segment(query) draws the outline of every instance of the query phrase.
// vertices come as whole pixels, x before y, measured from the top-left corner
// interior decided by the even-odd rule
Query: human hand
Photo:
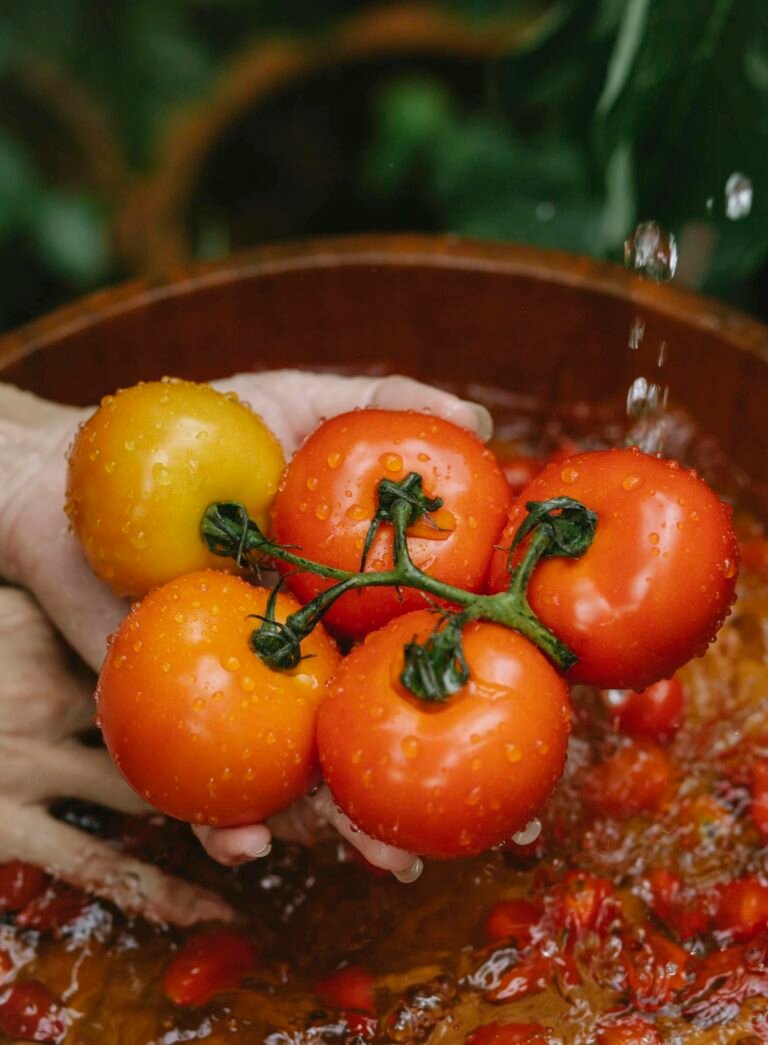
[[[77,426],[90,413],[45,402],[14,389],[0,386],[0,481],[0,575],[29,588],[71,644],[95,670],[102,663],[107,635],[116,628],[128,608],[91,572],[67,524],[63,511],[66,476],[64,458]],[[404,409],[426,409],[473,429],[486,439],[490,434],[490,418],[484,409],[402,377],[374,378],[311,374],[295,371],[239,375],[215,384],[224,391],[234,391],[261,415],[290,455],[322,419],[361,406]],[[412,854],[381,844],[355,830],[324,788],[266,824],[229,829],[195,828],[208,853],[222,864],[233,865],[267,854],[272,835],[307,842],[328,823],[341,833],[373,864],[393,871],[405,881],[417,876],[421,864]]]

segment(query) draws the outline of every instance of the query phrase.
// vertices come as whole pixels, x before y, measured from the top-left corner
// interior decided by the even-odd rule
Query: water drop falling
[[[629,348],[633,350],[638,350],[645,334],[645,323],[641,318],[636,316],[630,329],[628,341]]]
[[[751,179],[739,172],[734,172],[728,179],[725,186],[725,209],[726,217],[731,220],[739,220],[748,216],[751,212],[753,199],[753,187]]]
[[[664,230],[654,221],[639,223],[632,236],[625,241],[624,256],[626,267],[659,283],[667,282],[673,278],[677,267],[678,253],[676,241],[673,234]]]
[[[542,829],[542,825],[539,819],[533,817],[526,826],[512,836],[512,841],[519,845],[528,845],[536,841],[540,836]]]

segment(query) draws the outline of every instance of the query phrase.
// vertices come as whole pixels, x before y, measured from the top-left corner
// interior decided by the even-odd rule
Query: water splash
[[[632,235],[625,241],[624,250],[625,267],[658,283],[669,282],[673,277],[677,268],[678,256],[677,242],[673,234],[664,230],[657,222],[650,221],[639,224]]]
[[[645,332],[645,322],[637,315],[633,321],[629,334],[628,341],[628,345],[631,350],[638,350],[642,342]]]
[[[660,385],[641,376],[632,382],[627,395],[626,408],[631,424],[627,434],[627,444],[638,446],[647,453],[662,453],[666,437],[667,425],[666,408],[668,403],[669,387]]]
[[[725,186],[725,215],[731,220],[740,220],[748,216],[751,212],[753,200],[753,185],[751,179],[739,172],[734,172],[728,179]]]

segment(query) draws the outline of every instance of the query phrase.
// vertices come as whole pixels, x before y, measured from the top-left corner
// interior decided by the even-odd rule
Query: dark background
[[[217,258],[247,245],[307,236],[368,231],[421,230],[525,242],[622,260],[624,241],[638,222],[653,219],[675,235],[681,253],[676,279],[768,318],[768,3],[760,0],[438,0],[427,3],[353,2],[349,0],[4,0],[0,22],[0,329],[17,325],[88,290],[131,276],[162,273],[193,258]],[[742,173],[754,186],[751,213],[733,221],[725,215],[725,184],[733,173]]]

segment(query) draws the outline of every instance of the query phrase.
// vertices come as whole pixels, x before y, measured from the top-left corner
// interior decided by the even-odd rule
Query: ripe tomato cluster
[[[111,642],[97,690],[98,714],[109,751],[130,785],[164,813],[193,822],[229,826],[262,820],[303,795],[321,771],[338,803],[359,827],[380,840],[438,858],[476,853],[516,835],[543,808],[563,771],[570,726],[569,681],[588,682],[610,690],[638,690],[669,676],[713,638],[733,601],[738,554],[728,509],[694,473],[636,450],[596,451],[553,461],[515,497],[495,456],[469,432],[436,417],[410,412],[360,410],[327,420],[310,435],[283,473],[281,450],[262,422],[237,400],[187,382],[164,381],[126,390],[108,398],[78,434],[70,456],[68,508],[74,529],[94,569],[119,592],[146,597],[135,604]],[[627,731],[642,738],[647,712],[626,710]],[[261,571],[275,565],[282,577],[271,591],[262,584]]]

